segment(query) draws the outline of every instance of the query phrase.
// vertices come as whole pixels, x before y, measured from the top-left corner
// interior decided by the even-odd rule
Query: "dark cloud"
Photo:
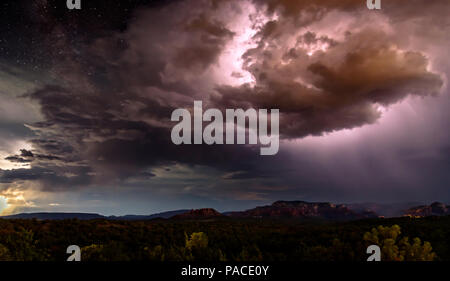
[[[297,22],[301,22],[305,12],[310,12],[312,17],[308,18],[315,21],[323,17],[328,12],[335,10],[350,12],[361,11],[367,11],[366,1],[354,0],[342,0],[338,1],[330,0],[304,0],[300,1],[292,0],[252,0],[255,4],[260,5],[270,13],[279,12],[285,17],[290,18],[295,18]],[[423,4],[429,4],[429,1],[423,0],[391,0],[382,3],[382,11],[391,14],[406,16],[411,16],[419,14],[421,10],[427,10],[430,6]],[[443,4],[434,2],[432,5],[440,6]]]
[[[179,68],[188,71],[198,68],[202,72],[212,64],[217,62],[217,60],[228,40],[229,40],[233,37],[234,33],[224,27],[224,23],[211,19],[209,19],[203,14],[198,17],[188,22],[184,30],[190,34],[190,40],[183,46],[178,48],[175,53],[174,61],[174,65]]]
[[[215,97],[216,104],[221,107],[244,108],[250,107],[261,108],[279,108],[282,115],[280,122],[280,131],[285,137],[294,138],[321,134],[343,129],[349,129],[373,123],[382,115],[376,107],[392,105],[410,95],[427,96],[437,95],[444,84],[440,76],[427,70],[429,63],[423,54],[419,52],[400,50],[387,40],[387,36],[377,31],[367,29],[353,35],[349,35],[344,42],[337,43],[325,37],[318,38],[311,32],[304,34],[297,42],[304,42],[308,45],[319,42],[333,42],[327,46],[327,52],[308,56],[303,46],[282,50],[276,45],[265,41],[260,43],[258,48],[249,50],[245,55],[249,71],[253,74],[256,80],[256,86],[243,85],[238,87],[222,86],[217,89],[220,95]]]
[[[323,179],[321,167],[313,166],[307,161],[291,162],[291,157],[283,151],[277,156],[269,159],[260,158],[257,146],[174,146],[170,140],[171,114],[175,108],[192,108],[194,99],[204,100],[205,105],[220,108],[279,108],[281,113],[280,130],[283,138],[294,139],[373,124],[382,117],[381,106],[388,108],[412,96],[421,97],[435,96],[443,89],[444,77],[432,69],[430,56],[422,50],[416,50],[407,33],[399,33],[389,21],[404,22],[421,7],[425,5],[423,1],[414,1],[403,8],[404,1],[393,1],[383,18],[369,14],[363,2],[358,0],[331,1],[321,0],[294,1],[282,0],[253,1],[259,8],[251,18],[254,31],[251,45],[229,48],[240,34],[230,26],[237,17],[244,12],[242,1],[203,1],[179,1],[159,7],[136,11],[122,22],[106,26],[93,23],[93,30],[106,32],[85,32],[88,28],[73,16],[64,21],[46,18],[42,25],[53,25],[46,30],[45,47],[52,53],[50,71],[54,81],[30,91],[23,97],[39,105],[43,120],[26,124],[33,134],[28,140],[33,148],[6,157],[7,161],[31,164],[31,169],[1,170],[1,182],[39,180],[47,190],[131,181],[150,181],[157,177],[156,167],[178,164],[211,166],[221,171],[223,180],[254,180],[261,185],[252,190],[252,196],[260,198],[257,188],[289,190],[286,186],[295,186],[300,177],[303,190],[312,194],[316,188],[330,183]],[[221,56],[228,52],[236,52],[242,48],[243,70],[221,69],[226,62]],[[355,20],[336,31],[326,32],[331,22],[328,18],[344,22],[347,17]],[[224,77],[242,79],[246,71],[255,79],[253,83],[228,83]],[[338,194],[331,186],[316,192]],[[365,17],[381,22],[379,29]],[[82,35],[76,35],[78,30],[84,31]],[[294,170],[289,165],[299,165]],[[354,182],[365,182],[359,178]]]
[[[21,154],[19,154],[23,157],[32,157],[30,158],[34,157],[34,155],[31,151],[24,149],[22,149],[20,150]]]
[[[47,160],[51,161],[56,160],[60,160],[60,157],[52,155],[49,155],[35,154],[31,151],[24,149],[19,150],[21,151],[20,155],[17,155],[6,157],[5,160],[18,163],[30,163],[34,161],[35,159],[38,160]]]
[[[28,169],[15,169],[13,170],[0,170],[0,182],[3,183],[11,183],[16,181],[35,180],[41,179],[45,177],[45,173],[53,173],[51,170],[45,171],[41,169],[32,170]]]
[[[25,159],[21,157],[15,156],[9,156],[4,159],[14,163],[29,163],[33,160],[27,159]]]

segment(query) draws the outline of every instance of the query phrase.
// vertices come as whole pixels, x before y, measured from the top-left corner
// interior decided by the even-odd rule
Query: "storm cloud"
[[[442,2],[430,4],[423,0],[407,1],[383,1],[383,13],[371,11],[359,0],[330,1],[326,0],[291,1],[287,0],[240,1],[187,0],[136,9],[121,29],[94,25],[91,33],[75,16],[61,24],[50,13],[40,23],[45,31],[41,42],[51,55],[48,71],[50,81],[28,91],[19,97],[39,107],[40,120],[26,120],[25,128],[33,134],[25,139],[30,146],[4,157],[6,161],[30,165],[29,169],[1,170],[0,182],[37,181],[43,190],[54,191],[98,185],[119,185],[131,181],[152,181],[159,176],[154,170],[179,164],[191,166],[206,166],[217,170],[223,181],[241,186],[234,181],[254,181],[244,198],[261,198],[273,191],[288,192],[301,180],[304,193],[317,188],[318,195],[339,193],[339,183],[322,183],[317,166],[305,159],[299,160],[282,145],[279,156],[261,159],[256,146],[176,146],[170,141],[171,113],[176,108],[192,108],[194,100],[203,100],[205,107],[224,108],[280,108],[280,136],[285,142],[302,140],[312,136],[326,136],[331,133],[354,129],[382,122],[384,112],[410,98],[430,98],[442,95],[448,77],[444,67],[436,67],[437,56],[442,55],[447,40],[449,3]],[[432,34],[422,28],[424,22],[440,25],[440,30],[431,24]],[[309,170],[300,178],[299,169]],[[237,194],[234,187],[229,192]]]

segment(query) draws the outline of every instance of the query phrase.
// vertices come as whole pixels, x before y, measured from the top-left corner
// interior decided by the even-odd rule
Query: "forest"
[[[450,216],[416,218],[408,217],[385,219],[381,218],[342,222],[333,222],[320,220],[260,219],[238,219],[226,218],[188,220],[162,219],[142,221],[82,220],[75,219],[65,220],[0,220],[0,261],[64,261],[70,256],[65,251],[69,245],[78,245],[81,249],[81,261],[227,261],[231,262],[248,261],[287,261],[291,262],[304,261],[366,261],[368,257],[366,250],[369,245],[377,244],[381,249],[381,259],[385,261],[431,261],[450,260]]]

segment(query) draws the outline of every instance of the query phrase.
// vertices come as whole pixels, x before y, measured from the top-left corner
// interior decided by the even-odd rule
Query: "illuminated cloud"
[[[0,191],[0,199],[3,203],[1,210],[1,214],[4,215],[10,214],[18,211],[19,210],[32,208],[36,206],[33,201],[27,200],[25,197],[25,191],[10,188]]]

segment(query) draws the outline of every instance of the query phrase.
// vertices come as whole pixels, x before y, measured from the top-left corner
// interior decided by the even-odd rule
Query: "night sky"
[[[450,103],[448,90],[450,33],[450,2],[445,0],[382,0],[382,10],[367,10],[366,0],[254,0],[106,1],[82,0],[82,10],[68,10],[65,0],[13,0],[0,3],[0,211],[4,214],[21,212],[56,211],[98,212],[106,215],[145,214],[176,209],[211,207],[221,211],[244,209],[281,200],[327,201],[339,203],[366,202],[450,202]],[[174,145],[170,139],[172,111],[177,108],[192,109],[194,100],[202,100],[204,108],[280,109],[280,152],[273,156],[261,156],[257,145]]]

